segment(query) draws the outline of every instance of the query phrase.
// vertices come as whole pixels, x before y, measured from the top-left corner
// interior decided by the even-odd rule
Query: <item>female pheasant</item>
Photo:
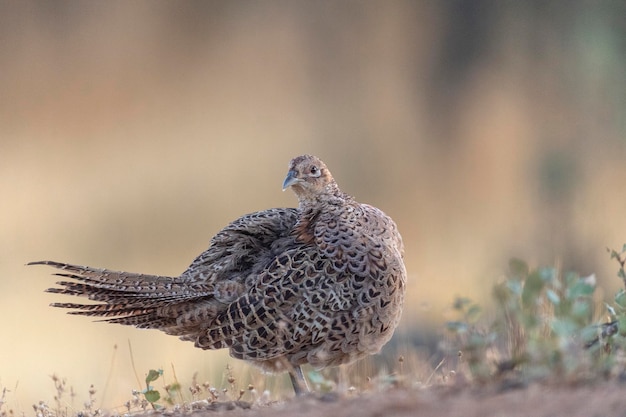
[[[52,306],[72,309],[69,314],[104,317],[105,321],[144,328],[156,329],[195,343],[196,348],[209,349],[228,348],[232,357],[246,360],[270,372],[288,371],[297,395],[307,390],[300,366],[307,363],[316,368],[345,364],[378,352],[391,337],[401,315],[406,283],[402,240],[395,223],[379,209],[356,201],[340,190],[325,164],[315,156],[303,155],[291,160],[283,189],[292,188],[299,200],[299,208],[276,208],[248,214],[232,222],[211,239],[209,248],[197,257],[179,278],[120,272],[48,261],[31,262],[53,266],[63,271],[55,274],[69,279],[57,282],[60,288],[49,288],[48,292],[80,296],[96,302],[91,304],[56,303]]]

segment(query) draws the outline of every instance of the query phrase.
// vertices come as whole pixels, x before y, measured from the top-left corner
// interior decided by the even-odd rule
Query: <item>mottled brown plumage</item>
[[[289,371],[297,393],[303,392],[300,365],[308,363],[317,368],[347,363],[377,352],[391,337],[401,315],[406,281],[402,240],[394,222],[376,207],[359,203],[341,191],[324,163],[314,156],[303,155],[291,161],[283,189],[291,187],[299,199],[299,208],[275,208],[246,215],[229,224],[211,240],[209,248],[195,259],[186,271],[176,278],[112,271],[48,261],[31,263],[50,265],[61,270],[57,275],[66,278],[48,292],[86,297],[96,304],[56,303],[52,306],[72,309],[71,314],[102,317],[109,322],[161,330],[189,341],[203,349],[229,348],[232,357],[247,360],[271,372]]]

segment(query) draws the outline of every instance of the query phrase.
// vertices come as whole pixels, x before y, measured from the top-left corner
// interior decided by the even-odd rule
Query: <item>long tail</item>
[[[154,328],[166,331],[176,325],[176,318],[181,312],[181,306],[192,305],[212,295],[212,291],[200,284],[195,284],[180,278],[150,275],[107,270],[50,261],[36,261],[27,265],[47,265],[62,270],[54,275],[70,279],[56,282],[62,288],[48,288],[46,292],[84,297],[98,303],[92,304],[62,303],[52,303],[51,306],[72,309],[68,314],[102,317],[107,317],[103,321],[135,326],[143,328]]]

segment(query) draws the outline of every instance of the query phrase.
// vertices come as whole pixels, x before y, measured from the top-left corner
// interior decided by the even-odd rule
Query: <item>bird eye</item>
[[[314,177],[318,177],[322,174],[321,173],[320,169],[316,166],[312,166],[310,169],[310,176]]]

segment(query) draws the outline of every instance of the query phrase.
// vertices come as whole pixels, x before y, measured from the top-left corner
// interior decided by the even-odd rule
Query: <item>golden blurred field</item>
[[[4,318],[0,348],[0,387],[8,387],[15,409],[26,411],[36,400],[50,400],[54,393],[49,374],[64,376],[82,399],[91,383],[102,391],[110,375],[104,406],[119,406],[137,384],[129,361],[128,340],[132,343],[138,373],[173,364],[182,383],[198,370],[201,379],[222,374],[225,352],[203,352],[166,335],[90,322],[47,307],[59,298],[42,292],[55,281],[47,268],[24,266],[29,261],[48,259],[128,271],[177,275],[206,247],[211,236],[238,215],[275,206],[294,206],[295,196],[280,191],[289,159],[308,152],[322,157],[344,191],[389,213],[404,235],[409,276],[409,297],[399,338],[412,341],[438,329],[454,296],[463,295],[484,301],[512,255],[536,263],[555,263],[587,275],[595,272],[607,290],[619,286],[604,247],[619,247],[626,242],[626,52],[623,2],[597,2],[393,1],[147,2],[0,1],[0,314]]]

